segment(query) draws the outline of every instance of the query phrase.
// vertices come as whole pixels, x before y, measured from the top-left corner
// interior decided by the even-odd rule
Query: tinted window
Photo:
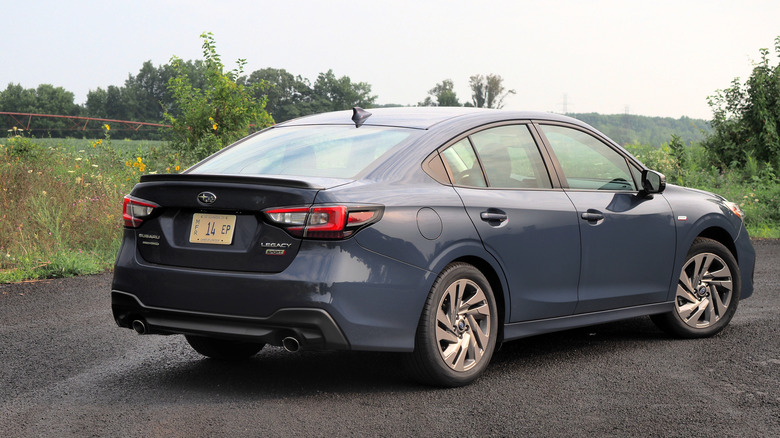
[[[351,178],[358,174],[391,148],[423,131],[407,129],[366,126],[359,128],[352,126],[297,126],[271,129],[223,151],[193,169],[191,173],[212,174],[291,175]]]
[[[561,126],[542,125],[541,128],[548,140],[560,164],[569,187],[576,189],[618,190],[635,190],[634,181],[625,158],[609,146],[592,136],[581,131]]]
[[[551,188],[550,179],[538,148],[526,125],[512,125],[488,129],[472,135],[471,139],[481,161],[490,186],[500,188]]]
[[[452,175],[453,184],[466,186],[483,187],[487,186],[478,161],[474,151],[468,139],[466,138],[456,143],[442,152],[442,156]]]

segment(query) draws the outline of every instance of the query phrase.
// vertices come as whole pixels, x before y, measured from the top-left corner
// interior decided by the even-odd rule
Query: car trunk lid
[[[347,179],[308,177],[257,177],[232,175],[177,174],[173,175],[145,175],[131,193],[132,197],[158,205],[153,214],[134,229],[138,253],[142,259],[148,263],[191,268],[270,273],[281,272],[291,263],[298,251],[301,240],[292,236],[279,227],[264,221],[263,210],[292,205],[311,205],[320,190],[349,183]]]

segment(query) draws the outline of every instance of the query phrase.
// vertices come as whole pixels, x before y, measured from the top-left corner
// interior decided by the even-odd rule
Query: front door
[[[638,196],[635,178],[638,172],[623,154],[590,134],[570,127],[553,125],[539,125],[556,157],[567,188],[566,192],[576,208],[581,238],[582,255],[579,288],[579,301],[575,313],[585,313],[637,305],[662,302],[667,298],[675,256],[676,236],[671,207],[662,195]]]

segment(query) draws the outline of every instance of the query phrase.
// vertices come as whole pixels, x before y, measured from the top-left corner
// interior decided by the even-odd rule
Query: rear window
[[[226,149],[207,159],[198,166],[192,169],[190,173],[201,174],[289,175],[346,178],[352,178],[368,167],[391,148],[423,131],[410,129],[368,126],[357,128],[351,126],[303,126],[274,128]]]

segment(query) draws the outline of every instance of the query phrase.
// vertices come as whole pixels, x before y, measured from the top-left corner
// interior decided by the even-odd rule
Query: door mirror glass
[[[660,173],[656,172],[652,170],[643,170],[641,180],[642,188],[642,192],[649,194],[657,193],[661,193],[665,188],[666,184],[666,180],[664,175]]]

